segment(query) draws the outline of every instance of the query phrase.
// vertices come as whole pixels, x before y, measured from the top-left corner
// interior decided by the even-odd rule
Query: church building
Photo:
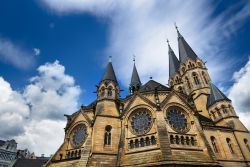
[[[120,98],[119,93],[121,92],[111,61],[107,65],[105,73],[97,86],[96,95],[96,100],[87,106],[83,106],[76,112],[71,115],[65,115],[67,118],[64,141],[45,166],[48,167],[78,167],[95,166],[112,167],[119,166],[123,167],[128,166],[132,167],[141,166],[166,166],[177,167],[202,166],[245,167],[250,166],[250,134],[248,130],[239,119],[230,99],[225,96],[213,83],[209,75],[206,65],[196,54],[177,28],[179,53],[179,60],[168,43],[169,55],[169,72],[168,87],[151,79],[146,83],[142,85],[135,63],[132,70],[131,82],[129,88],[130,95],[124,98]]]

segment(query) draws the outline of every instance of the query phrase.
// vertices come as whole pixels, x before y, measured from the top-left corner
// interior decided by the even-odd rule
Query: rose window
[[[151,128],[152,122],[152,118],[151,114],[148,110],[144,109],[142,110],[134,111],[131,115],[130,117],[131,129],[134,134],[144,134],[148,132]]]
[[[172,128],[173,129],[176,131],[184,133],[185,132],[188,130],[188,121],[186,113],[182,110],[178,108],[173,108],[168,111],[166,117],[167,115],[167,120],[169,124]]]
[[[79,147],[84,143],[86,139],[88,134],[87,133],[87,127],[83,124],[79,124],[81,125],[77,125],[74,129],[72,133],[71,143],[73,146],[75,148]]]

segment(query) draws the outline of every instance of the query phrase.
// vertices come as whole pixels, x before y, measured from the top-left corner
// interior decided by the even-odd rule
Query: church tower
[[[100,163],[106,163],[112,165],[110,166],[115,166],[116,162],[116,159],[118,151],[119,138],[120,134],[120,126],[119,111],[117,106],[119,95],[120,89],[116,77],[111,60],[111,58],[107,65],[106,70],[97,88],[97,97],[95,113],[95,119],[94,121],[92,138],[96,140],[92,140],[92,157],[89,165],[97,166],[95,165],[100,166]]]
[[[178,37],[179,59],[179,61],[169,45],[169,72],[169,85],[174,88],[177,92],[183,93],[191,97],[194,101],[196,107],[199,112],[204,116],[209,117],[209,114],[206,107],[207,97],[210,93],[210,78],[206,67],[204,62],[199,58],[189,45],[184,38],[180,33],[176,26]]]

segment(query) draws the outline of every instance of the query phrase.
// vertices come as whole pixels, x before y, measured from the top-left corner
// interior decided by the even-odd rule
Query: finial
[[[133,55],[133,62],[135,62],[135,55]]]
[[[109,56],[109,62],[112,62],[112,56]]]
[[[177,31],[179,31],[178,28],[177,23],[176,25],[176,21],[174,24]]]
[[[154,78],[151,76],[148,78],[151,80]]]
[[[166,41],[168,45],[170,45],[169,42],[168,38]]]

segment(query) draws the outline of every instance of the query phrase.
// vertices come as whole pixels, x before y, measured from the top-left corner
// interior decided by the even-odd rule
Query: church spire
[[[106,70],[101,81],[112,81],[116,83],[117,84],[118,84],[114,70],[112,65],[111,56],[109,58],[109,62],[106,67]]]
[[[225,100],[228,101],[232,101],[226,97],[219,89],[220,88],[218,88],[212,83],[210,83],[211,93],[208,97],[207,102],[207,107],[209,107],[219,101]]]
[[[196,54],[189,45],[179,31],[177,26],[175,25],[177,31],[178,37],[178,41],[179,53],[180,61],[181,63],[185,63],[185,61],[189,58],[194,59],[192,60],[196,60],[196,59],[198,56]]]
[[[180,63],[171,47],[168,40],[167,39],[168,46],[169,52],[168,50],[169,58],[169,78],[173,76],[179,68]]]
[[[136,91],[138,91],[141,85],[142,85],[140,79],[140,78],[137,71],[135,63],[135,56],[133,59],[134,62],[132,75],[130,85],[130,89],[129,87],[130,91],[130,94],[132,94]]]

